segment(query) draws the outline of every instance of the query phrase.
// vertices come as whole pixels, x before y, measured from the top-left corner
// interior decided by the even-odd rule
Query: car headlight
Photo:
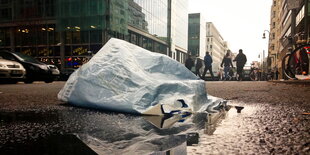
[[[48,70],[48,67],[45,65],[39,65],[38,67],[44,70]]]
[[[50,69],[59,69],[54,65],[48,65],[46,66]]]
[[[7,66],[3,64],[0,64],[0,68],[5,69],[3,68],[7,68]]]

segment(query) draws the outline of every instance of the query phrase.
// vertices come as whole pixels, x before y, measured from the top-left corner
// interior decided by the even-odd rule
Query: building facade
[[[187,50],[187,42],[183,41],[187,39],[187,27],[183,28],[176,27],[179,25],[187,25],[187,0],[178,1],[174,0],[92,0],[0,0],[0,49],[10,50],[23,53],[35,57],[40,60],[47,63],[54,64],[62,70],[66,68],[77,68],[85,63],[112,37],[125,40],[142,47],[151,51],[169,55],[180,62],[184,61]],[[179,19],[172,18],[177,14]]]
[[[204,58],[206,50],[206,30],[205,23],[204,19],[200,13],[194,13],[188,15],[189,22],[188,23],[188,52],[191,53],[192,56],[196,56],[202,59]]]
[[[212,69],[215,75],[219,72],[220,68],[220,65],[224,56],[229,48],[228,49],[227,43],[223,38],[215,26],[212,22],[207,22],[206,25],[206,51],[208,51],[212,57],[213,58],[213,62]]]
[[[182,63],[184,63],[186,58],[187,52],[187,43],[188,35],[187,31],[188,27],[187,28],[188,22],[188,0],[168,0],[168,3],[171,4],[169,13],[171,14],[170,22],[171,26],[168,26],[170,31],[170,33],[168,33],[170,40],[168,40],[168,42],[170,41],[170,48],[171,54],[169,54],[172,58]]]
[[[280,27],[278,26],[280,22],[280,8],[279,1],[274,0],[272,5],[271,8],[270,27],[270,31],[266,31],[264,32],[268,32],[269,38],[268,36],[269,41],[268,52],[268,60],[267,58],[268,68],[266,69],[276,72],[281,65],[279,67],[278,64],[279,62],[277,61],[279,56],[280,44],[278,41],[280,39],[279,37],[280,31]]]
[[[309,37],[310,27],[309,21],[310,11],[310,4],[309,0],[296,0],[292,1],[284,0],[274,0],[271,9],[271,16],[270,33],[268,57],[271,63],[269,65],[270,69],[275,68],[279,71],[279,78],[284,78],[282,75],[282,59],[292,46],[294,43],[295,45],[296,38],[290,42],[288,38],[290,36],[294,37],[297,33],[303,33]],[[275,61],[273,61],[273,57],[275,57]]]

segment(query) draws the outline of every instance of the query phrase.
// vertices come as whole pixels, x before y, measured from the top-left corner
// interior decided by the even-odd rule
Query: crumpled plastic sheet
[[[64,86],[58,94],[58,98],[63,101],[76,106],[90,108],[119,112],[148,115],[162,115],[167,113],[192,112],[198,112],[202,110],[206,110],[208,106],[214,106],[214,103],[220,102],[220,99],[212,97],[208,100],[205,85],[205,81],[201,80],[190,71],[182,64],[165,55],[152,52],[135,45],[119,39],[112,38],[94,55],[90,61],[79,68],[71,75]]]

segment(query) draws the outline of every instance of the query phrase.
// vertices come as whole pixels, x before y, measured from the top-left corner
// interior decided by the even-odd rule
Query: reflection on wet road
[[[184,114],[165,116],[140,116],[102,112],[94,110],[81,109],[74,107],[63,106],[56,110],[40,111],[0,112],[0,150],[1,154],[61,154],[65,152],[69,154],[157,154],[187,154],[187,146],[198,144],[200,135],[204,133],[210,134],[214,132],[218,121],[225,117],[229,108],[220,107],[211,113]]]

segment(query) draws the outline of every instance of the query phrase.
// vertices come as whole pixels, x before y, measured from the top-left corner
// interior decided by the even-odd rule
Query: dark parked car
[[[60,79],[59,80],[63,81],[67,81],[70,76],[76,69],[70,68],[65,68],[60,74]]]
[[[26,73],[24,81],[26,83],[31,83],[34,81],[44,81],[47,83],[53,82],[55,79],[59,77],[59,71],[57,67],[53,65],[48,65],[39,61],[32,57],[18,52],[0,51],[0,56],[5,59],[9,60],[16,61],[22,64],[26,70]]]

